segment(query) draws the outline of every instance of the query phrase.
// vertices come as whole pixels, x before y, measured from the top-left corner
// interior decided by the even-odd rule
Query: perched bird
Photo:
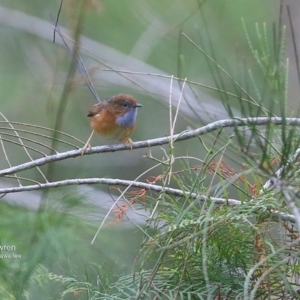
[[[72,55],[78,69],[95,99],[98,103],[91,107],[87,116],[91,118],[91,126],[93,130],[89,138],[81,151],[81,155],[83,155],[87,149],[91,147],[90,142],[92,137],[95,132],[109,139],[117,140],[124,143],[129,144],[132,149],[132,140],[129,138],[135,128],[136,124],[137,108],[143,106],[137,102],[136,99],[129,95],[123,94],[116,95],[101,101],[95,89],[88,73],[81,59],[71,48],[67,43],[57,24],[54,28],[55,32],[57,32],[65,45]]]
[[[142,106],[141,104],[137,103],[136,99],[129,95],[124,94],[120,94],[115,96],[108,98],[101,102],[96,104],[89,110],[88,117],[91,117],[91,121],[90,123],[93,130],[88,140],[82,150],[82,156],[86,150],[86,149],[90,147],[90,141],[94,133],[94,132],[109,139],[117,140],[121,142],[124,142],[132,147],[132,140],[129,138],[135,128],[136,124],[137,108]]]

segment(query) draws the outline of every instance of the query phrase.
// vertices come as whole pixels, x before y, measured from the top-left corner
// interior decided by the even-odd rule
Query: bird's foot
[[[86,151],[86,150],[91,148],[91,145],[88,141],[84,146],[81,151],[81,157]]]
[[[129,138],[128,138],[125,143],[127,144],[125,145],[129,145],[132,151],[133,147],[132,149],[133,141]]]

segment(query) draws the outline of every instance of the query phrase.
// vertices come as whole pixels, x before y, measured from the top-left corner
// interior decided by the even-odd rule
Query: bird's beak
[[[132,107],[134,107],[134,108],[138,107],[142,107],[142,105],[138,103]]]

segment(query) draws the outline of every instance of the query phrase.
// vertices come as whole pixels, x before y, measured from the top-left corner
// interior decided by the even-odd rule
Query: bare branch
[[[216,121],[194,130],[186,131],[176,135],[159,138],[144,141],[134,142],[132,145],[132,149],[147,148],[170,143],[170,141],[176,142],[189,139],[198,136],[223,128],[254,125],[256,126],[269,124],[280,125],[283,123],[283,118],[277,117],[267,118],[269,117],[260,117],[256,118],[245,118],[227,119]],[[4,169],[0,171],[0,176],[12,174],[39,166],[44,165],[48,163],[81,156],[81,149],[77,150],[73,150],[48,156],[25,163],[17,166]],[[83,155],[89,155],[97,153],[102,153],[129,150],[130,146],[123,144],[119,144],[115,145],[110,145],[93,147]],[[284,121],[286,125],[295,126],[300,126],[300,118],[285,118]]]
[[[206,200],[210,199],[217,204],[227,204],[236,206],[241,204],[241,202],[237,200],[231,199],[225,200],[222,198],[210,197],[202,195],[195,193],[185,192],[181,190],[172,188],[164,187],[157,185],[150,184],[141,182],[126,180],[115,179],[103,178],[86,178],[82,179],[70,179],[53,182],[44,183],[18,187],[4,188],[0,189],[0,194],[5,193],[9,193],[26,192],[36,190],[66,186],[70,185],[93,184],[101,184],[112,185],[129,186],[137,188],[141,188],[157,192],[164,192],[171,195],[180,197],[187,196],[199,200]]]
[[[238,200],[234,199],[228,199],[213,197],[181,190],[172,188],[164,187],[157,185],[134,181],[126,180],[115,179],[105,178],[88,178],[86,179],[71,179],[48,183],[30,185],[28,186],[5,188],[0,189],[0,194],[4,194],[22,192],[52,188],[66,186],[70,185],[74,185],[89,184],[87,185],[95,184],[118,185],[122,186],[139,188],[148,190],[153,191],[159,193],[163,192],[174,196],[183,197],[189,197],[196,200],[201,201],[205,201],[209,200],[213,202],[217,205],[225,205],[238,206],[242,204],[242,202]],[[272,211],[272,219],[279,219],[283,221],[288,221],[294,223],[296,222],[294,215],[287,214],[279,211]]]
[[[299,157],[300,155],[300,148],[298,148],[293,155],[288,161],[287,164],[286,164],[277,170],[275,174],[277,179],[280,178],[281,178],[281,174],[288,168],[292,166]],[[271,178],[264,184],[263,189],[267,190],[273,188],[274,186],[274,178]]]

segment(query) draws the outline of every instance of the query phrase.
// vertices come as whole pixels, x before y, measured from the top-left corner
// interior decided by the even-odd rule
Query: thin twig
[[[98,228],[91,242],[91,244],[93,244],[97,237],[100,231],[104,225],[109,216],[113,210],[118,204],[119,200],[123,198],[124,199],[126,200],[125,194],[126,194],[128,190],[132,187],[133,183],[138,182],[138,180],[144,176],[150,171],[155,169],[159,164],[156,164],[140,174],[126,187],[115,201],[106,214]],[[128,205],[132,208],[133,208],[131,204],[127,201],[126,201]],[[126,216],[126,213],[125,214]]]
[[[1,115],[13,131],[14,132],[16,137],[19,141],[20,144],[30,160],[33,161],[33,159],[28,150],[31,147],[26,146],[23,142],[23,140],[21,136],[19,135],[18,131],[9,120],[5,117],[5,115],[0,112]],[[36,166],[36,167],[38,171],[44,179],[46,183],[47,182],[48,182],[47,178],[38,166]]]
[[[174,127],[172,123],[173,122],[172,107],[172,99],[173,81],[173,76],[172,74],[170,82],[169,101],[169,113],[170,131],[170,143],[169,147],[170,147],[169,166],[168,184],[170,184],[171,177],[172,173],[172,167],[174,159],[174,150],[173,141]]]
[[[298,148],[293,155],[287,162],[286,164],[277,170],[275,174],[276,178],[281,178],[282,173],[286,172],[286,170],[292,166],[299,157],[300,155],[300,148]],[[274,178],[271,178],[265,183],[261,192],[263,192],[263,190],[267,190],[273,188],[274,186]]]
[[[54,31],[58,33],[62,40],[64,44],[72,56],[78,71],[79,71],[86,83],[89,89],[97,102],[100,103],[101,101],[99,96],[97,93],[96,89],[95,89],[89,74],[81,59],[75,50],[74,50],[69,46],[64,37],[64,36],[60,30],[60,28],[56,25],[54,29]]]
[[[63,3],[63,0],[61,0],[60,6],[58,11],[56,20],[55,25],[55,27],[57,27],[59,18],[61,11]],[[55,34],[56,32],[54,29],[53,36],[53,43],[55,43],[55,36],[56,38]]]
[[[256,107],[261,108],[260,104],[246,98],[241,97],[241,95],[235,94],[221,89],[217,87],[206,85],[208,84],[203,84],[196,81],[191,80],[187,80],[186,78],[175,77],[172,75],[158,73],[146,72],[136,71],[120,69],[110,68],[102,68],[99,70],[109,72],[114,72],[120,74],[125,74],[145,76],[150,76],[169,79],[173,76],[173,79],[180,82],[185,82],[191,85],[195,85],[201,87],[206,88],[213,91],[217,91],[217,92],[231,97],[236,98],[244,102],[251,104]]]

